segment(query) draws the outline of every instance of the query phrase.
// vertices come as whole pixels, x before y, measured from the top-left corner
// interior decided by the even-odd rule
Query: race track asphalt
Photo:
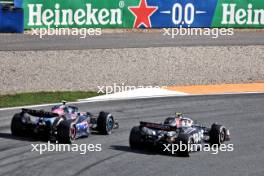
[[[77,152],[46,152],[41,155],[36,152],[31,152],[31,143],[35,144],[44,142],[12,137],[9,130],[12,114],[19,110],[0,111],[0,176],[11,175],[36,176],[40,175],[47,176],[75,176],[79,175],[92,176],[138,176],[142,175],[157,176],[189,176],[193,175],[206,176],[264,176],[264,170],[263,164],[264,160],[264,142],[263,138],[264,130],[264,94],[245,94],[243,95],[221,95],[199,96],[159,98],[134,100],[99,102],[93,102],[78,105],[82,111],[90,111],[95,113],[103,109],[110,112],[119,120],[120,128],[110,136],[92,135],[88,138],[77,140],[76,144],[102,144],[102,152],[89,152],[82,156]],[[128,144],[128,139],[130,130],[133,126],[137,125],[140,120],[157,122],[161,122],[168,116],[176,112],[180,111],[185,113],[197,120],[208,125],[215,122],[225,125],[231,132],[231,139],[230,143],[234,144],[234,152],[220,152],[214,155],[208,152],[202,152],[194,153],[188,158],[163,155],[154,152],[140,151],[131,151]],[[48,109],[51,107],[46,107],[43,109]]]
[[[27,34],[28,35],[18,34],[0,34],[0,51],[24,51],[47,50],[77,50],[96,49],[129,48],[138,48],[161,47],[173,47],[196,46],[233,46],[264,45],[264,36],[262,31],[250,32],[241,32],[235,31],[233,36],[220,36],[217,38],[213,38],[213,36],[175,36],[175,38],[171,38],[171,36],[163,35],[163,32],[155,33],[125,33],[103,34],[100,36],[89,36],[85,39],[81,39],[77,36],[44,36],[44,38],[40,39],[39,36]]]

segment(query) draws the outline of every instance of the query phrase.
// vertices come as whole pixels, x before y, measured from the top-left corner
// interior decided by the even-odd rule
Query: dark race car
[[[11,129],[12,135],[19,136],[36,136],[46,140],[50,140],[57,141],[60,143],[70,143],[77,138],[86,137],[93,131],[103,134],[107,135],[111,134],[112,130],[119,127],[118,123],[110,113],[102,111],[96,116],[88,112],[79,112],[77,107],[73,106],[67,106],[65,101],[63,104],[54,106],[52,107],[51,112],[43,111],[45,110],[22,109],[21,112],[14,115],[11,124]]]
[[[129,141],[131,149],[141,149],[149,147],[155,147],[153,148],[163,149],[168,144],[184,144],[187,146],[195,146],[196,143],[201,145],[206,143],[212,145],[219,145],[226,141],[230,140],[230,134],[229,130],[222,125],[212,124],[210,128],[204,126],[196,123],[192,119],[185,117],[183,117],[181,113],[176,113],[176,115],[172,117],[168,117],[164,122],[160,124],[156,123],[144,122],[140,122],[140,125],[132,128],[130,134]],[[199,150],[198,148],[194,149],[189,147],[183,150],[177,150],[176,154],[183,156],[189,156],[190,152]]]

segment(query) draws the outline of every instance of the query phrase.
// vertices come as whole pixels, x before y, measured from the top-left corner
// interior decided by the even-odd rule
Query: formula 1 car
[[[193,144],[201,144],[201,145],[206,143],[212,145],[219,145],[226,141],[230,140],[230,134],[229,130],[222,125],[212,124],[210,128],[204,126],[196,123],[192,119],[185,117],[183,117],[181,113],[176,113],[176,116],[166,118],[164,122],[160,124],[156,123],[144,122],[140,122],[140,125],[132,128],[130,133],[129,142],[131,149],[140,149],[148,147],[154,147],[160,149],[169,144],[184,144],[189,147],[183,150],[178,150],[174,153],[181,156],[189,156],[190,152],[196,151],[200,150],[198,149],[194,150],[188,146],[190,146]]]
[[[24,109],[23,108],[21,112],[14,115],[11,124],[11,129],[12,135],[17,136],[36,136],[46,140],[58,141],[60,143],[70,143],[77,138],[86,137],[93,131],[103,134],[107,135],[111,134],[112,130],[119,127],[118,123],[110,113],[102,111],[96,116],[88,112],[79,112],[78,107],[72,106],[67,106],[65,101],[61,105],[57,105],[52,107],[50,112],[42,110]]]

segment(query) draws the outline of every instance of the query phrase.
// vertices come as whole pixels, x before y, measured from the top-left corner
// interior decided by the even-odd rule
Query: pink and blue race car
[[[112,130],[119,127],[118,123],[110,113],[102,111],[97,116],[92,114],[89,112],[79,112],[78,107],[74,106],[67,106],[65,101],[61,105],[57,105],[52,107],[50,112],[42,110],[24,109],[19,113],[17,113],[13,116],[11,124],[11,129],[12,135],[17,136],[21,136],[25,137],[29,136],[38,137],[45,140],[57,141],[60,143],[72,143],[75,139],[83,137],[87,137],[93,132],[107,135],[111,134]]]

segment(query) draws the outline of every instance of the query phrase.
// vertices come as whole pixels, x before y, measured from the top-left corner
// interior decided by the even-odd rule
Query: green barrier
[[[264,28],[264,4],[263,0],[172,0],[168,1],[160,0],[44,0],[25,0],[23,4],[24,10],[24,25],[25,29],[36,28],[122,28],[145,27],[150,28],[183,27],[199,27],[203,28],[224,27],[247,28]]]
[[[212,27],[224,27],[243,28],[264,28],[264,1],[262,0],[218,0],[218,2],[217,6],[213,20]]]
[[[104,0],[90,0],[92,1],[82,0],[46,0],[44,3],[43,0],[25,0],[24,3],[25,14],[24,18],[25,18],[24,24],[26,29],[33,28],[39,28],[48,27],[52,28],[59,27],[63,28],[70,27],[74,28],[91,27],[97,27],[112,28],[114,27],[119,28],[123,26],[123,22],[125,19],[123,16],[123,8],[119,2],[119,0],[111,0],[111,2]]]

